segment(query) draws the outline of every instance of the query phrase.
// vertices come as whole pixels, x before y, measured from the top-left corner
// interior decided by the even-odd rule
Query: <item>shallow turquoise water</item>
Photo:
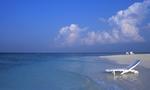
[[[129,89],[134,90],[139,90],[143,89],[147,90],[150,87],[148,83],[149,81],[150,70],[142,67],[138,67],[138,69],[143,73],[138,75],[130,74],[123,76],[117,76],[115,77],[111,74],[106,73],[103,71],[107,68],[112,67],[117,65],[117,63],[106,60],[100,60],[100,58],[98,58],[98,54],[87,55],[81,54],[0,54],[0,90],[125,90]],[[149,71],[145,73],[144,71]]]

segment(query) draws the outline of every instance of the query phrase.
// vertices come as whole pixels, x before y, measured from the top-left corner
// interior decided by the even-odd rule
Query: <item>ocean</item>
[[[114,77],[112,74],[104,72],[106,68],[109,68],[115,66],[127,66],[118,64],[115,62],[103,59],[100,59],[99,56],[108,55],[112,55],[112,53],[13,53],[1,53],[0,56],[0,90],[147,90],[150,86],[148,82],[150,81],[149,77],[150,73],[150,70],[146,68],[138,66],[140,67],[136,68],[138,69],[143,73],[137,74],[139,75],[134,74],[130,74],[122,76],[119,75]]]

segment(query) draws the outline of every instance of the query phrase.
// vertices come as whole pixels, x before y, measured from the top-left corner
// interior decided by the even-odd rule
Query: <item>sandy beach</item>
[[[140,66],[142,66],[146,68],[150,68],[150,54],[135,54],[131,55],[117,55],[103,56],[99,56],[99,58],[104,59],[105,59],[117,62],[119,64],[129,64],[135,61],[136,60],[141,60]]]
[[[134,74],[130,75],[131,74],[127,74],[120,76],[120,75],[114,78],[118,78],[113,80],[106,78],[110,81],[113,81],[116,85],[121,87],[121,89],[126,90],[148,90],[149,88],[149,82],[150,78],[149,80],[150,72],[150,54],[134,54],[132,55],[113,55],[103,56],[99,56],[100,60],[106,60],[106,61],[115,63],[114,65],[112,64],[107,64],[107,68],[119,68],[121,66],[125,67],[126,66],[127,66],[132,63],[136,60],[138,59],[139,60],[140,58],[141,62],[137,67],[134,68],[139,71],[139,74],[138,75]],[[120,90],[119,88],[118,90]]]

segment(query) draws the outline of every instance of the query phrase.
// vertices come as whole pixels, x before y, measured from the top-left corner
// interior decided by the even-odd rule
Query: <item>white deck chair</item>
[[[104,70],[107,72],[111,72],[115,75],[116,72],[120,72],[121,74],[122,75],[129,72],[136,73],[138,73],[138,71],[133,69],[140,63],[140,60],[138,60],[136,61],[125,68],[121,68],[113,69],[108,69]]]

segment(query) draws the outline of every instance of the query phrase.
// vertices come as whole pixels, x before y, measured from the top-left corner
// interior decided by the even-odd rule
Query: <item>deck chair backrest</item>
[[[136,67],[140,62],[140,60],[138,60],[128,66],[127,67],[128,70],[130,70]]]

